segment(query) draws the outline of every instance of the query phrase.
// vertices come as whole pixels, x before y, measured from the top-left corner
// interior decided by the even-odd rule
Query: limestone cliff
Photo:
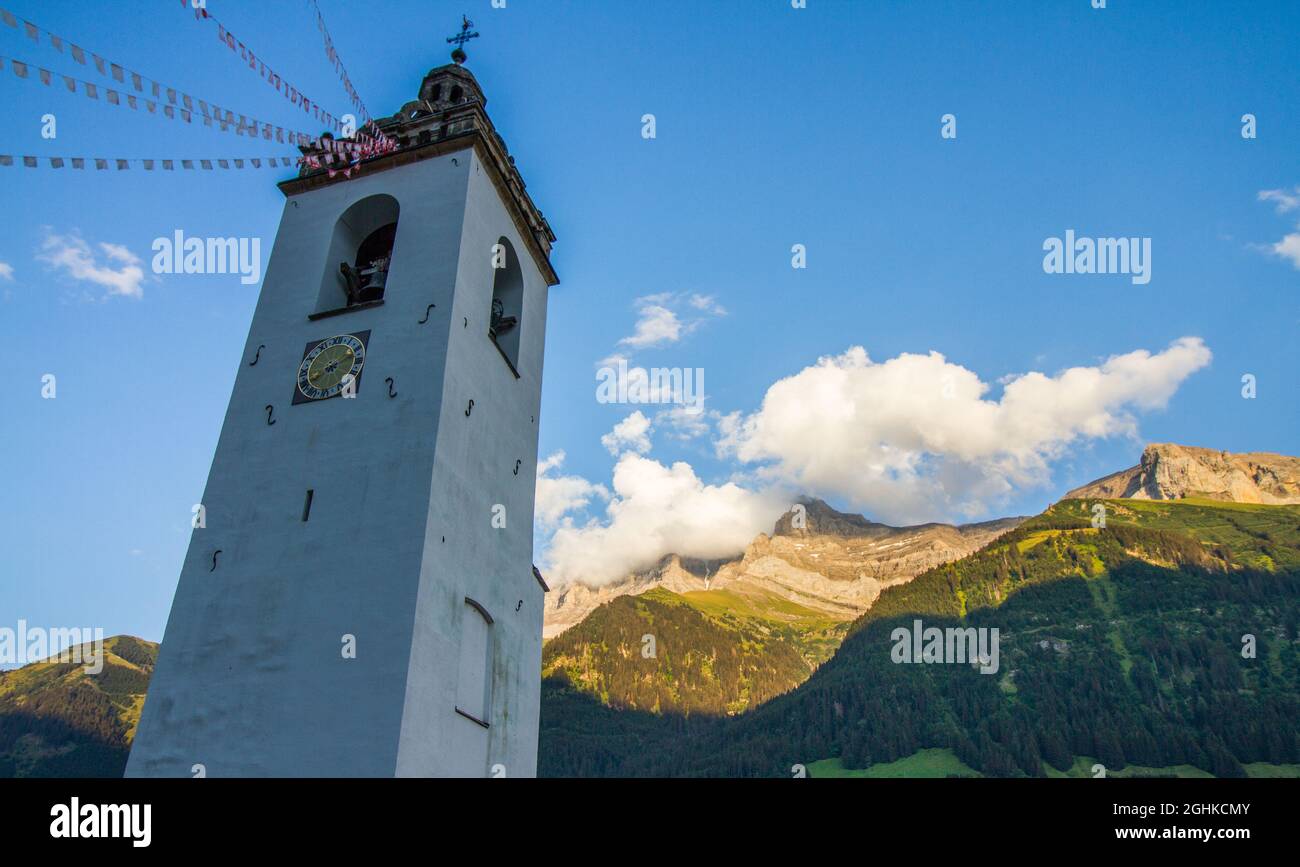
[[[1145,448],[1139,465],[1097,480],[1067,493],[1063,499],[1085,499],[1089,498],[1167,500],[1195,497],[1233,502],[1276,505],[1300,503],[1300,458],[1264,452],[1234,454],[1224,451],[1171,444],[1152,444]]]
[[[670,555],[653,568],[604,587],[573,585],[554,589],[546,598],[544,637],[551,638],[584,619],[593,609],[619,596],[640,594],[658,587],[681,593],[721,588],[757,600],[774,596],[824,613],[830,618],[849,620],[866,611],[885,587],[908,581],[930,567],[967,556],[1022,522],[1020,517],[968,525],[929,524],[900,528],[872,522],[860,516],[839,513],[820,500],[806,500],[802,517],[792,511],[782,516],[771,535],[761,534],[736,558],[729,561],[693,561]]]

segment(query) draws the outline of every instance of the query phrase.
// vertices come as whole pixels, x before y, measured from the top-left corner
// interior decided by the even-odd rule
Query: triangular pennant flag
[[[65,75],[61,76],[65,85],[69,92],[76,93],[76,80]]]
[[[37,157],[33,156],[23,156],[23,162],[25,167],[36,168],[38,164],[37,161]]]
[[[133,95],[128,94],[127,99],[129,106],[133,109],[138,109],[138,105],[137,98]]]
[[[98,92],[95,84],[87,82],[83,82],[86,95],[90,98],[94,99],[98,99]]]
[[[182,160],[182,168],[187,170],[191,170],[194,168],[192,160]]]
[[[97,70],[102,74],[107,74],[104,59],[92,53],[92,57]]]
[[[167,160],[162,160],[162,168],[169,171],[174,170],[173,160],[165,159]]]
[[[71,44],[71,53],[75,61],[80,64],[85,65],[86,61],[84,50],[74,44]]]
[[[152,171],[154,167],[154,160],[150,159],[143,159],[142,163],[145,170]]]
[[[229,169],[229,162],[224,159],[218,159],[217,162],[218,166],[223,169]]]
[[[132,85],[137,92],[143,92],[142,81],[142,77],[137,73],[132,73]]]
[[[40,67],[38,70],[40,78],[43,84],[50,85],[52,80],[52,75],[50,71]]]
[[[83,170],[85,166],[85,162],[84,158],[71,158],[72,167],[75,169]]]
[[[4,9],[0,9],[0,19],[8,26],[16,28],[18,23],[12,13]]]
[[[204,159],[200,161],[201,168],[205,170],[212,170],[212,164],[210,160]]]
[[[116,164],[117,170],[121,171],[129,169],[129,161],[126,159],[117,159]]]
[[[0,166],[11,166],[13,163],[13,157],[10,155],[0,155]]]
[[[39,31],[37,27],[30,22],[24,21],[25,34],[34,41],[39,42]]]
[[[107,170],[107,160],[100,158],[95,158],[95,168],[98,170]]]
[[[26,64],[20,61],[14,60],[11,61],[14,72],[17,77],[26,79],[28,76],[28,68]]]
[[[123,68],[115,64],[111,64],[112,76],[117,82],[124,82]]]
[[[111,104],[116,105],[120,105],[120,98],[118,93],[114,90],[110,88],[105,88],[106,100]]]
[[[64,167],[64,162],[63,158],[57,157],[51,157],[50,160],[51,167],[58,169]]]
[[[59,52],[63,52],[63,42],[61,38],[53,34],[50,34],[51,45]]]

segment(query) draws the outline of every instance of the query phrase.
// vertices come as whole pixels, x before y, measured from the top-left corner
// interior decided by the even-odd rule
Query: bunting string
[[[210,20],[217,25],[217,39],[232,52],[238,54],[241,62],[247,63],[248,67],[258,73],[261,78],[289,99],[292,104],[328,124],[336,131],[343,130],[340,121],[332,115],[321,110],[320,105],[309,98],[276,73],[206,8],[193,8],[188,0],[179,0],[181,7],[192,10],[196,21]],[[368,152],[385,152],[397,146],[380,131],[372,118],[359,107],[363,114],[362,122],[357,129],[369,126],[373,132],[369,136],[378,146],[366,145]]]
[[[359,111],[364,122],[369,123],[372,118],[360,96],[354,87],[338,53],[334,46],[333,40],[316,0],[308,0],[314,11],[318,30],[322,36],[326,58],[339,76],[344,89],[355,108]]]
[[[102,91],[104,102],[118,106],[125,104],[138,111],[142,105],[147,112],[174,120],[179,117],[184,123],[192,123],[197,112],[205,126],[211,127],[215,124],[223,132],[234,130],[235,134],[295,145],[318,147],[322,141],[299,131],[288,130],[232,111],[173,89],[166,87],[166,102],[157,101],[142,94],[155,94],[162,89],[157,82],[151,82],[152,88],[136,87],[139,96],[128,91],[120,92],[112,88],[52,71],[17,59],[0,55],[0,73],[8,65],[17,78],[30,81],[38,80],[46,86],[53,86],[57,78],[69,92],[75,94],[79,89],[90,99],[99,99]],[[150,80],[138,76],[141,85]]]
[[[17,78],[30,80],[33,73],[45,86],[54,86],[56,77],[71,94],[80,89],[88,98],[99,99],[101,90],[105,101],[118,107],[125,101],[129,107],[138,111],[142,102],[147,112],[192,124],[196,108],[206,127],[215,124],[224,132],[234,129],[237,135],[290,144],[313,151],[297,158],[298,166],[328,170],[330,178],[341,172],[349,178],[363,159],[396,150],[397,143],[383,134],[364,108],[349,79],[344,83],[366,119],[350,140],[336,140],[330,132],[318,137],[258,120],[197,98],[90,51],[0,6],[0,23],[23,31],[35,44],[41,44],[42,35],[59,54],[67,48],[74,61],[84,66],[92,64],[101,75],[123,85],[122,90],[61,74],[14,58],[0,57],[0,73],[6,60]],[[285,81],[204,9],[194,9],[196,19],[210,18],[218,27],[218,39],[233,52],[238,51],[253,69],[294,104],[336,130],[343,131],[342,123]],[[189,7],[188,0],[181,0],[182,6]],[[119,163],[129,163],[133,160],[115,160]]]
[[[118,171],[129,170],[135,163],[146,171],[174,171],[178,166],[182,170],[224,170],[265,167],[274,169],[292,166],[297,161],[292,156],[274,156],[262,158],[210,158],[186,159],[57,157],[53,156],[19,156],[0,154],[0,168],[20,165],[29,168],[39,168],[43,160],[50,168],[61,169],[66,166],[79,170],[90,168],[97,170],[108,170],[111,164]]]

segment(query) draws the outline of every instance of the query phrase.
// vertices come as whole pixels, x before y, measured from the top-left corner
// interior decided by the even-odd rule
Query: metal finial
[[[467,54],[463,49],[466,42],[474,38],[479,38],[480,34],[470,30],[475,25],[463,14],[461,32],[452,37],[447,38],[447,43],[454,43],[456,46],[451,53],[452,60],[458,65],[462,65],[467,60]]]

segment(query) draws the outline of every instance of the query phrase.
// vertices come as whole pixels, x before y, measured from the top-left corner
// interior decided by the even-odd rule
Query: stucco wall
[[[456,646],[464,595],[475,597],[493,614],[496,670],[489,758],[515,776],[535,773],[542,595],[531,574],[531,531],[546,288],[531,260],[523,262],[527,293],[519,381],[514,378],[486,336],[491,287],[490,246],[503,234],[524,251],[503,204],[469,149],[302,193],[287,201],[205,491],[207,528],[193,531],[127,775],[190,775],[192,764],[204,763],[208,776],[453,774],[488,773],[463,762],[473,723],[454,713]],[[351,204],[377,192],[397,197],[402,210],[383,305],[312,322],[334,223]],[[295,376],[306,342],[369,329],[371,339],[357,397],[291,406]],[[492,503],[506,505],[507,530],[491,528]],[[356,636],[357,659],[341,658],[342,635]],[[305,491],[315,489],[310,521],[301,521]],[[398,396],[390,400],[384,377],[392,377]],[[418,324],[430,303],[438,304],[425,325]],[[267,426],[266,404],[274,405],[275,424]],[[260,361],[247,366],[261,344]],[[222,550],[213,572],[212,551]]]

